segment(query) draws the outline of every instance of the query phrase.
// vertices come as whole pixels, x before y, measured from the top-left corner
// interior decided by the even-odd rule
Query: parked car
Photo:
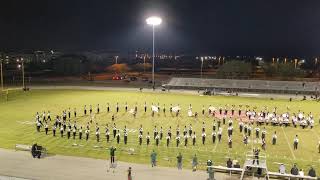
[[[129,77],[130,81],[136,81],[137,79],[137,77],[130,77],[130,79]]]
[[[123,78],[123,77],[118,75],[114,75],[112,78],[112,80],[122,80]]]
[[[147,82],[148,80],[148,78],[147,77],[143,77],[142,80],[143,81]]]
[[[162,85],[162,89],[160,90],[165,91],[166,91],[166,85]]]

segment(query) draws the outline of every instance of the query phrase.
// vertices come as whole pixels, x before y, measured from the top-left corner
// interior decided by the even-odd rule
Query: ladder
[[[252,152],[248,152],[246,155],[246,158],[243,167],[243,171],[242,169],[240,180],[243,180],[245,172],[249,169],[247,168],[255,169],[259,168],[263,171],[265,171],[266,175],[266,179],[269,180],[269,176],[266,161],[266,154],[261,153],[257,159]],[[254,178],[254,174],[253,172],[253,176]],[[259,160],[259,165],[258,163]]]

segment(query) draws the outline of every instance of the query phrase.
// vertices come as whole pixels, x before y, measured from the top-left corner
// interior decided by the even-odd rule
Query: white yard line
[[[287,142],[292,155],[295,160],[296,158],[290,144],[287,136],[285,132],[283,127],[281,127],[282,130],[285,136]]]
[[[216,152],[217,145],[220,143],[217,141],[217,138],[215,144],[213,151]]]
[[[219,145],[218,135],[216,137],[215,145],[213,150],[215,153],[218,143]],[[223,127],[222,130],[223,132]]]

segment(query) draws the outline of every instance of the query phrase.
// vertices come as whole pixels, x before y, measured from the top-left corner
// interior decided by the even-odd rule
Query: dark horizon
[[[93,1],[74,0],[64,1],[60,0],[54,1],[22,1],[12,0],[3,2],[0,8],[0,49],[5,50],[40,49],[56,49],[66,51],[79,51],[112,49],[124,52],[133,51],[137,49],[151,49],[152,41],[152,28],[146,25],[145,18],[154,14],[163,17],[163,24],[156,28],[156,51],[165,51],[183,52],[209,54],[238,55],[284,56],[318,56],[320,52],[319,42],[320,22],[320,1],[313,0],[305,1],[279,1],[275,0],[263,1],[223,1],[207,0],[201,1],[181,0],[171,1],[167,0],[161,1],[153,0]]]

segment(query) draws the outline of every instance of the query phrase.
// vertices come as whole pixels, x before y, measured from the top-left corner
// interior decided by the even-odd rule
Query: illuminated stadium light
[[[148,18],[147,17],[146,21],[148,25],[156,26],[161,24],[162,23],[162,19],[160,17],[154,16],[152,16]]]

